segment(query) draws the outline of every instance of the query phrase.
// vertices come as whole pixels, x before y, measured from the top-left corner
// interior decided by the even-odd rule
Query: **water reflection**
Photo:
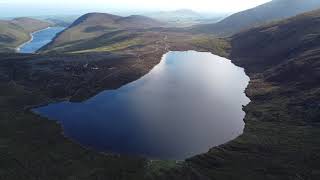
[[[62,102],[35,109],[39,113],[52,119],[59,120],[63,126],[65,134],[81,144],[101,151],[143,156],[160,159],[183,159],[197,154],[206,152],[212,147],[228,142],[242,133],[244,126],[243,118],[245,114],[242,110],[242,105],[246,105],[249,101],[244,92],[249,80],[243,69],[232,64],[229,60],[207,53],[191,51],[185,52],[170,52],[165,55],[160,64],[144,77],[119,89],[105,91],[90,99],[81,103]]]

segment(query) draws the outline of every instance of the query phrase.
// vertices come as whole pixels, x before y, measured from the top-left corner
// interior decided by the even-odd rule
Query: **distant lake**
[[[64,102],[51,104],[47,106],[34,109],[35,112],[50,119],[59,121],[63,125],[64,134],[82,145],[100,152],[109,152],[130,155],[137,155],[155,159],[164,159],[181,160],[199,154],[207,152],[210,148],[226,143],[242,134],[244,127],[243,119],[245,115],[242,109],[242,105],[246,105],[249,101],[244,92],[250,78],[245,74],[244,69],[236,66],[226,59],[206,52],[186,51],[184,52],[170,52],[164,55],[160,63],[156,66],[146,75],[140,79],[115,90],[107,90],[81,103]]]
[[[58,33],[65,29],[65,27],[51,27],[32,33],[32,39],[28,42],[22,45],[20,48],[19,52],[22,53],[33,53],[40,49],[42,47],[51,42],[52,40],[56,35]]]

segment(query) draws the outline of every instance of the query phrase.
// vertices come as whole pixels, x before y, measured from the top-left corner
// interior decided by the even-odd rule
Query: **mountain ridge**
[[[104,13],[87,13],[76,20],[71,26],[60,33],[55,37],[51,43],[41,49],[40,51],[44,51],[58,47],[61,49],[62,46],[66,48],[74,44],[81,43],[81,41],[85,41],[96,38],[108,33],[124,30],[132,31],[141,30],[157,27],[161,27],[165,26],[165,23],[155,20],[151,18],[139,15],[133,15],[125,17]]]
[[[253,27],[262,25],[266,23],[283,19],[320,8],[320,1],[316,0],[274,0],[250,9],[233,14],[217,23],[211,24],[202,25],[194,26],[193,30],[207,33],[211,33],[220,35],[225,36],[231,35]]]

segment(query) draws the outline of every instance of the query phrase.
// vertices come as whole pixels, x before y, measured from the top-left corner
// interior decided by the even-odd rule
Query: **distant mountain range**
[[[103,39],[110,41],[110,36],[117,36],[121,37],[119,30],[147,29],[157,27],[166,27],[171,26],[163,22],[169,19],[180,18],[190,19],[203,18],[202,14],[186,9],[174,11],[165,11],[152,14],[149,14],[150,17],[136,15],[125,17],[103,13],[92,13],[86,14],[77,19],[71,26],[61,33],[47,46],[41,49],[41,51],[53,50],[64,51],[74,51],[78,49],[95,48],[108,42],[102,42]],[[228,36],[254,27],[300,14],[315,9],[320,8],[320,1],[316,0],[274,0],[251,9],[234,14],[224,19],[217,23],[205,24],[191,27],[191,31],[197,33],[203,33],[221,36]],[[189,30],[184,28],[180,28],[180,31]],[[108,35],[106,34],[112,32],[114,33]],[[95,38],[102,37],[99,40]],[[99,42],[99,45],[94,42]]]
[[[3,52],[14,51],[17,47],[30,39],[30,33],[50,26],[51,24],[48,22],[35,19],[31,18],[14,18],[16,19],[8,20],[0,20],[0,51]]]
[[[234,14],[224,19],[217,23],[209,23],[218,19],[205,19],[203,14],[192,11],[193,10],[184,9],[173,11],[165,11],[148,14],[147,16],[133,15],[126,17],[104,13],[89,13],[82,16],[77,19],[65,30],[57,35],[51,43],[41,49],[41,51],[52,50],[66,51],[78,49],[74,47],[90,48],[89,44],[97,48],[96,42],[98,37],[104,37],[99,40],[100,44],[104,44],[103,39],[110,41],[109,37],[106,34],[114,32],[111,36],[116,35],[118,40],[121,36],[121,30],[131,31],[139,29],[148,29],[158,27],[168,27],[174,24],[178,26],[182,25],[187,25],[204,21],[210,24],[198,25],[191,27],[191,31],[197,33],[203,33],[221,36],[229,36],[253,27],[279,20],[312,10],[320,8],[320,0],[274,0],[259,6]],[[28,33],[40,28],[48,26],[48,23],[29,18],[18,18],[11,21],[4,21],[2,27],[2,35],[0,35],[0,42],[3,48],[10,48],[15,47],[28,39]],[[67,22],[51,19],[52,24],[58,24],[68,26]],[[7,28],[11,29],[12,33],[5,33]],[[180,28],[180,31],[190,30],[190,29]],[[90,43],[84,41],[90,41]]]
[[[163,21],[170,23],[174,26],[188,26],[196,24],[210,23],[214,23],[226,16],[226,14],[213,14],[215,13],[209,14],[200,13],[189,9],[178,9],[180,10],[170,11],[162,11],[144,14],[146,16]]]
[[[168,20],[173,19],[185,18],[198,19],[203,18],[203,16],[202,14],[189,9],[179,9],[181,10],[169,11],[162,11],[151,13],[145,15],[156,19]]]
[[[214,24],[210,24],[195,26],[194,30],[202,32],[217,34],[222,35],[230,35],[252,27],[261,25],[270,22],[274,21],[279,20],[293,16],[320,8],[320,0],[272,0],[272,1],[261,5],[254,8],[243,11],[232,15],[219,22]]]

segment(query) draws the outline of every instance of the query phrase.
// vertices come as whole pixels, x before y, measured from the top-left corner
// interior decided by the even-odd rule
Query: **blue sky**
[[[79,14],[92,11],[112,12],[121,11],[153,11],[164,10],[187,9],[192,9],[196,11],[218,13],[231,12],[235,12],[250,8],[269,1],[271,0],[155,0],[85,0],[0,0],[0,16],[5,16],[9,17],[21,15],[30,15],[28,16],[43,15],[68,14]]]

